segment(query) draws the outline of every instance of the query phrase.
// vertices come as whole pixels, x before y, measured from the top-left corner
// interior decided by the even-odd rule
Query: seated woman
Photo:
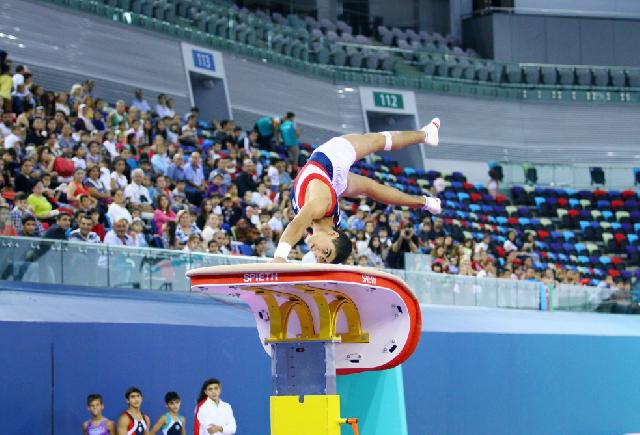
[[[76,209],[79,205],[79,198],[82,194],[86,195],[90,195],[88,189],[84,187],[85,170],[81,168],[78,168],[74,171],[72,180],[69,184],[67,188],[67,200],[70,205]]]
[[[176,221],[176,214],[171,210],[170,205],[169,198],[164,194],[159,194],[157,197],[157,206],[154,211],[153,218],[157,233],[158,234],[162,234],[162,229],[166,221]]]
[[[183,246],[186,244],[190,235],[193,234],[201,235],[201,231],[193,221],[190,213],[186,210],[180,210],[177,215],[177,220],[176,237],[180,245]]]
[[[97,164],[88,168],[87,173],[87,177],[84,181],[84,186],[91,197],[98,201],[98,202],[105,210],[111,198],[109,187],[105,186],[100,177],[101,173],[100,167]]]
[[[36,217],[41,220],[48,220],[58,215],[58,211],[53,209],[52,204],[44,194],[45,188],[42,181],[38,180],[34,186],[32,193],[28,196],[27,201],[28,205],[31,206]]]

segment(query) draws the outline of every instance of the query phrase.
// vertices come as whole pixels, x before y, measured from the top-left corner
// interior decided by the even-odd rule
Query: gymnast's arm
[[[282,245],[286,245],[290,248],[296,245],[301,238],[305,235],[307,228],[311,227],[314,220],[322,219],[330,206],[331,202],[330,190],[323,185],[324,189],[320,188],[315,188],[309,192],[309,198],[294,219],[287,225],[280,238],[276,251],[273,262],[286,262],[288,254],[286,250],[286,255],[280,250]],[[310,183],[309,189],[312,189],[312,184],[315,180]]]

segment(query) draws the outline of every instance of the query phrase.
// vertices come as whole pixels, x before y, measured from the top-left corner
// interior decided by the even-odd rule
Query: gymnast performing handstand
[[[378,151],[400,150],[414,144],[424,143],[437,147],[439,140],[440,119],[435,118],[419,131],[401,131],[360,134],[349,134],[333,138],[314,150],[308,161],[300,170],[294,182],[290,193],[292,206],[296,216],[287,226],[281,236],[274,257],[273,262],[286,262],[291,249],[307,232],[309,227],[313,231],[305,241],[319,263],[343,263],[351,253],[352,245],[348,236],[337,228],[340,214],[338,200],[341,196],[354,198],[362,195],[384,204],[402,206],[418,207],[438,215],[441,211],[440,199],[435,197],[410,195],[389,186],[378,183],[367,177],[352,173],[350,169],[354,162]]]

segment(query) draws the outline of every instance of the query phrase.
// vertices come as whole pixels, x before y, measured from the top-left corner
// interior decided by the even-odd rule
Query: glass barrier
[[[569,187],[576,189],[593,189],[597,186],[591,184],[590,166],[586,165],[574,164],[575,165],[564,164],[516,163],[503,160],[500,164],[503,168],[504,179],[503,183],[510,186],[527,184],[526,171],[528,167],[536,168],[537,180],[532,186]],[[623,190],[628,189],[635,189],[635,172],[638,168],[633,166],[618,165],[614,166],[599,166],[604,170],[605,184],[597,185],[609,189]]]
[[[116,247],[97,244],[2,236],[0,240],[0,279],[33,283],[188,292],[190,288],[185,273],[191,269],[209,266],[265,262],[269,259],[240,256],[229,256],[145,248]],[[420,303],[442,305],[474,306],[538,310],[597,311],[614,312],[625,306],[632,307],[637,305],[631,294],[601,288],[565,285],[558,285],[550,289],[539,282],[438,274],[412,268],[408,270],[389,269],[385,270],[404,280],[415,293]],[[415,254],[410,261],[417,263],[419,257]]]

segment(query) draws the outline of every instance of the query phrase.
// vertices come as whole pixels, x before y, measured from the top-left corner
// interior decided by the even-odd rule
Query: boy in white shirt
[[[195,435],[234,435],[236,432],[236,423],[231,406],[220,399],[221,391],[221,384],[219,380],[212,378],[204,381],[200,391],[200,395],[195,412]]]

